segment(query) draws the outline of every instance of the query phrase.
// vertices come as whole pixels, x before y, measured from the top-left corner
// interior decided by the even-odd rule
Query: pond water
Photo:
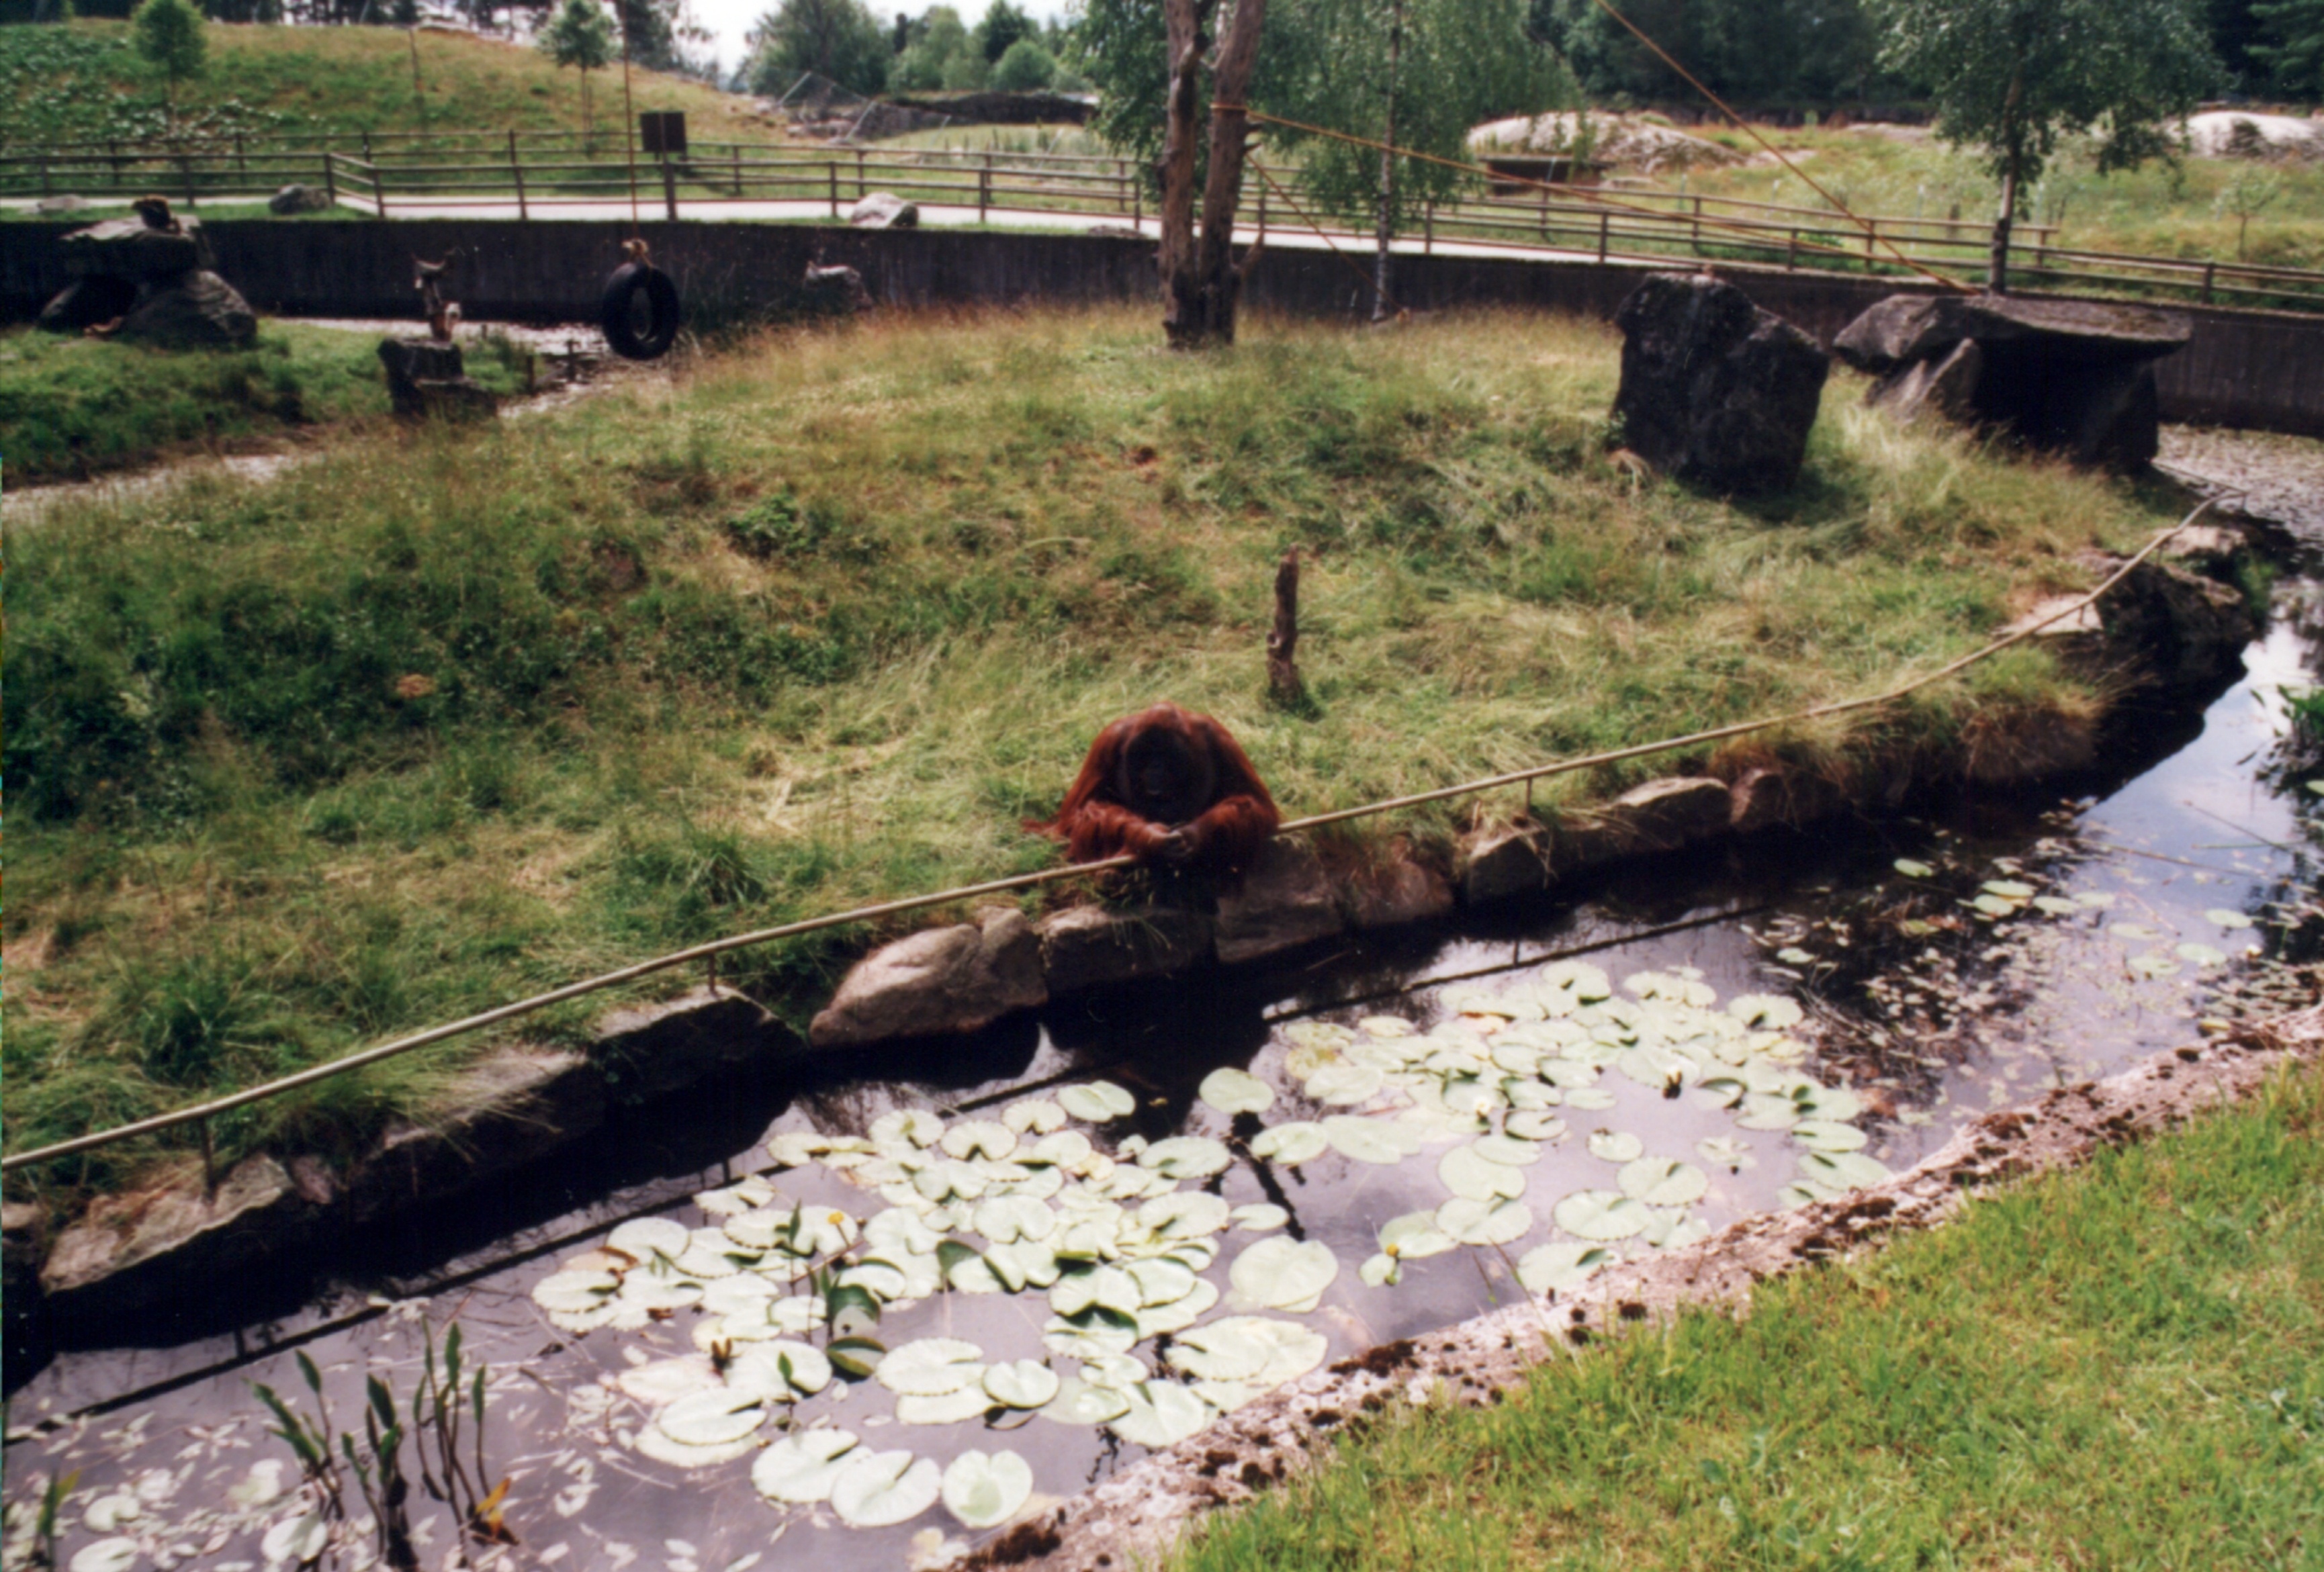
[[[1358,941],[1288,972],[1156,987],[925,1055],[852,1063],[848,1079],[717,1088],[542,1172],[400,1225],[293,1280],[239,1285],[56,1356],[15,1392],[8,1414],[6,1565],[26,1565],[33,1509],[51,1477],[75,1475],[58,1523],[61,1567],[293,1566],[302,1532],[337,1534],[326,1565],[376,1565],[367,1511],[350,1475],[346,1523],[301,1530],[318,1504],[251,1391],[260,1382],[312,1414],[298,1357],[310,1357],[337,1426],[359,1425],[367,1377],[410,1404],[429,1343],[456,1320],[468,1363],[488,1365],[481,1478],[509,1478],[502,1565],[655,1568],[907,1567],[987,1536],[972,1523],[1079,1490],[1283,1377],[1512,1301],[1524,1287],[1578,1282],[1601,1257],[1677,1246],[1745,1216],[1912,1165],[1970,1117],[2195,1038],[2203,1018],[2263,1004],[2271,959],[2309,959],[2315,933],[2306,775],[2279,768],[2284,688],[2314,681],[2319,638],[2305,584],[2290,590],[2238,682],[2194,717],[2131,716],[2109,756],[2129,762],[2071,795],[1969,797],[1930,816],[1686,855],[1475,926]],[[455,1564],[455,1520],[420,1487],[410,1448],[416,1565]]]

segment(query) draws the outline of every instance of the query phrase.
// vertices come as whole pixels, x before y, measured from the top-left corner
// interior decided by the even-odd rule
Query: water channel
[[[1878,1165],[1908,1168],[1971,1117],[2189,1041],[2264,978],[2270,958],[2310,959],[2314,856],[2306,772],[2282,768],[2282,690],[2312,685],[2324,657],[2310,579],[2288,584],[2239,680],[2204,706],[2133,711],[2109,742],[2114,774],[2026,794],[1970,794],[1915,816],[1682,855],[1489,921],[1359,941],[1283,971],[1167,985],[993,1031],[964,1048],[769,1075],[678,1100],[517,1181],[395,1225],[293,1277],[219,1290],[19,1372],[8,1412],[6,1566],[26,1565],[32,1512],[49,1478],[78,1475],[60,1521],[58,1567],[243,1569],[299,1563],[299,1470],[251,1390],[259,1382],[313,1411],[297,1358],[311,1358],[339,1427],[359,1423],[367,1376],[410,1402],[428,1338],[457,1320],[469,1360],[489,1365],[483,1475],[510,1480],[499,1565],[714,1571],[785,1567],[904,1568],[986,1538],[940,1501],[885,1523],[927,1493],[935,1470],[884,1463],[889,1487],[851,1486],[849,1504],[777,1504],[752,1485],[767,1444],[795,1431],[856,1437],[841,1464],[902,1451],[943,1469],[973,1450],[1022,1459],[1034,1502],[1072,1494],[1277,1375],[1510,1302],[1519,1271],[1586,1270],[1583,1249],[1630,1253],[1678,1244]],[[768,1330],[722,1339],[703,1331],[816,1289],[764,1235],[769,1216],[825,1227],[833,1210],[874,1232],[844,1260],[912,1258],[854,1278],[887,1290],[937,1263],[872,1326],[777,1326],[788,1347],[855,1330],[913,1355],[909,1391],[787,1366],[736,1442],[695,1403],[665,1436],[654,1414],[733,1384]],[[1028,1287],[931,1242],[1049,1228]],[[417,1565],[454,1565],[455,1523],[413,1481]],[[1240,1315],[1273,1328],[1261,1370],[1246,1338],[1185,1355],[1201,1326]],[[663,1285],[623,1312],[553,1315],[545,1303],[613,1303],[650,1265]],[[1382,1226],[1466,1235],[1411,1249],[1383,1281]],[[964,1499],[1016,1501],[1011,1465],[960,1475]],[[1095,1257],[1141,1263],[1138,1298],[1114,1310]],[[375,1565],[370,1535],[350,1530],[325,1566]],[[1331,1122],[1368,1117],[1403,1143],[1384,1153]],[[1113,1197],[1087,1260],[1060,1243]],[[933,1109],[955,1139],[949,1149],[894,1117]],[[1057,1257],[1094,1308],[1041,1289]],[[816,1152],[819,1138],[869,1136],[873,1151]],[[1002,1196],[1019,1220],[1000,1227],[976,1205]],[[1668,1186],[1635,1165],[1667,1159]]]

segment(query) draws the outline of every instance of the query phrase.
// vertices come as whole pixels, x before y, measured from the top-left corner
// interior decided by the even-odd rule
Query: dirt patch
[[[954,1563],[959,1568],[1036,1567],[1050,1572],[1139,1566],[1161,1556],[1200,1512],[1250,1500],[1260,1488],[1326,1455],[1328,1439],[1355,1416],[1446,1395],[1471,1403],[1495,1402],[1533,1365],[1628,1323],[1667,1317],[1686,1305],[1747,1305],[1755,1283],[1950,1218],[1969,1192],[1995,1183],[2080,1165],[2101,1149],[2175,1126],[2200,1113],[2250,1095],[2278,1065],[2324,1057],[2324,1006],[2244,1028],[2201,1046],[2181,1046],[2110,1079],[2060,1089],[2031,1104],[1983,1116],[1913,1170],[1843,1199],[1748,1218],[1696,1246],[1604,1273],[1579,1293],[1526,1301],[1413,1341],[1387,1345],[1272,1393],[1182,1445],[1154,1456]]]

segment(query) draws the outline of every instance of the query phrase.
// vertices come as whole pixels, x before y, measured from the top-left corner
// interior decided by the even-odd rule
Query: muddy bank
[[[841,990],[840,1029],[816,1028],[815,1049],[859,1053],[903,1041],[940,1049],[946,1037],[1126,986],[1292,959],[1353,933],[1400,927],[1544,897],[1646,858],[1854,814],[1877,817],[1956,786],[2015,786],[2089,766],[2098,753],[2097,726],[2033,716],[2024,727],[1970,728],[1943,757],[1912,757],[1840,782],[1760,763],[1649,782],[1590,811],[1481,823],[1457,847],[1419,850],[1399,839],[1360,859],[1291,838],[1279,842],[1239,893],[1209,905],[1115,910],[1075,906],[1031,924],[1012,909],[907,938],[865,959]],[[260,1154],[211,1174],[190,1165],[157,1186],[100,1200],[77,1218],[30,1216],[12,1223],[10,1315],[37,1331],[42,1294],[51,1323],[85,1334],[142,1307],[456,1196],[570,1149],[604,1126],[615,1110],[803,1059],[810,1047],[791,1024],[817,1000],[758,1000],[715,985],[672,1000],[608,1014],[586,1053],[508,1046],[469,1071],[434,1119],[399,1126],[354,1162]],[[2055,637],[2068,657],[2110,675],[2118,695],[2140,684],[2191,710],[2234,669],[2253,622],[2233,579],[2255,546],[2242,532],[2188,530],[2177,566],[2153,562],[2135,572],[2086,624],[2069,620]]]
[[[1285,1387],[1228,1416],[1192,1440],[1149,1457],[1060,1507],[1019,1525],[954,1565],[968,1568],[1111,1569],[1145,1564],[1161,1556],[1204,1512],[1240,1503],[1325,1454],[1333,1438],[1398,1403],[1492,1402],[1536,1364],[1635,1323],[1665,1318],[1689,1305],[1747,1306],[1757,1282],[1947,1221],[1982,1187],[2080,1165],[2100,1150],[2169,1128],[2253,1092],[2277,1069],[2324,1058],[2324,1008],[2311,1009],[2157,1056],[2118,1076],[2057,1089],[2028,1107],[1987,1114],[1965,1127],[1935,1154],[1895,1179],[1841,1199],[1746,1219],[1701,1245],[1605,1272],[1581,1290],[1513,1306],[1428,1336],[1386,1344]]]

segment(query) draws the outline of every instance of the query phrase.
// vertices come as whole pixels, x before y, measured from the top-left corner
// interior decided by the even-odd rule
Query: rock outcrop
[[[918,206],[890,192],[871,192],[856,202],[849,210],[848,222],[853,226],[866,228],[916,228],[920,219]]]
[[[139,218],[104,221],[65,236],[61,244],[67,273],[75,280],[43,308],[39,323],[54,332],[101,327],[117,338],[172,347],[245,345],[256,336],[256,317],[245,300],[214,271],[210,246],[198,219],[188,217],[158,227]]]
[[[2159,448],[2159,403],[2153,363],[2183,347],[2191,333],[2189,319],[2176,313],[2113,302],[2043,300],[2010,296],[1900,295],[1883,299],[1858,317],[1834,341],[1834,353],[1849,364],[1878,376],[1868,400],[1908,419],[1928,412],[1999,427],[2030,446],[2062,454],[2076,464],[2128,473],[2143,469]]]
[[[1181,971],[1210,956],[1213,924],[1204,914],[1182,907],[1154,906],[1118,911],[1091,905],[1071,908],[1047,917],[1038,926],[1046,987],[1052,997]]]
[[[734,989],[713,984],[661,1002],[612,1011],[596,1022],[590,1058],[612,1081],[613,1094],[623,1101],[637,1101],[690,1085],[709,1074],[756,1060],[782,1057],[796,1051],[798,1041],[762,1005]]]
[[[327,210],[332,206],[331,198],[326,191],[308,185],[294,183],[281,188],[268,199],[269,211],[277,216],[290,216]]]
[[[1829,369],[1829,358],[1808,334],[1757,307],[1735,286],[1705,275],[1650,274],[1622,304],[1615,320],[1625,335],[1619,389],[1613,407],[1627,446],[1649,464],[1692,484],[1738,494],[1781,490],[1797,478]]]
[[[877,949],[850,970],[831,1004],[813,1019],[809,1043],[820,1051],[901,1039],[972,1033],[1017,1010],[1037,1007],[1047,1001],[1041,940],[1022,914],[1010,907],[986,909],[972,923],[927,930]]]
[[[1346,925],[1333,884],[1313,849],[1296,836],[1270,839],[1238,889],[1220,896],[1213,942],[1220,962],[1235,966],[1273,955],[1342,933]]]

